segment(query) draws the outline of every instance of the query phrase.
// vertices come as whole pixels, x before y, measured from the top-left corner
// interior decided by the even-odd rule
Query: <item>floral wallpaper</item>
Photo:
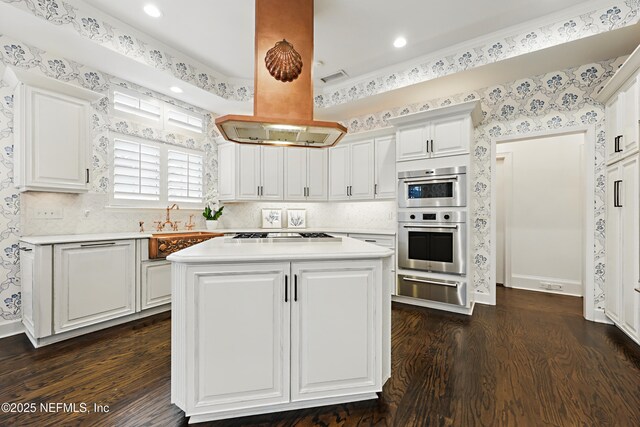
[[[490,152],[492,139],[500,137],[588,125],[594,126],[596,131],[594,167],[596,187],[594,188],[595,202],[593,209],[596,227],[593,260],[595,268],[595,309],[604,308],[605,188],[605,160],[604,107],[593,99],[601,86],[611,77],[622,63],[624,58],[591,64],[488,87],[480,90],[410,105],[355,118],[343,123],[353,133],[391,126],[386,121],[393,117],[474,100],[480,100],[483,113],[482,123],[475,129],[475,140],[472,149],[472,182],[471,223],[473,227],[472,256],[474,263],[472,276],[475,292],[481,294],[489,294],[494,280],[490,262],[491,160],[494,153]]]
[[[325,89],[323,93],[315,96],[315,107],[328,107],[337,105],[463,71],[536,51],[634,24],[639,21],[640,0],[624,0],[607,7],[598,8],[571,18],[562,20],[536,28],[531,28],[500,37],[490,42],[483,42],[476,44],[472,41],[447,54],[437,53],[421,62],[397,71],[337,87]]]
[[[519,28],[507,33],[501,32],[491,41],[470,41],[466,44],[457,46],[455,51],[440,51],[411,65],[393,72],[387,72],[374,77],[322,89],[315,97],[315,108],[330,107],[418,83],[503,60],[634,24],[639,21],[640,0],[622,0],[603,7],[586,4],[581,11],[576,11],[576,16],[543,25],[533,24],[528,29]],[[229,78],[220,75],[176,54],[170,54],[150,40],[143,40],[138,36],[118,27],[117,21],[107,22],[108,16],[103,18],[81,9],[82,3],[59,0],[3,0],[4,2],[20,8],[54,25],[71,28],[80,36],[111,50],[169,74],[188,83],[232,101],[250,101],[253,97],[253,88],[251,83],[240,84],[231,82]]]
[[[88,195],[70,196],[74,199],[91,199],[93,204],[96,195],[107,195],[110,189],[109,152],[111,142],[110,133],[114,132],[141,137],[179,146],[205,151],[205,197],[207,201],[215,201],[217,194],[217,148],[213,138],[218,136],[215,126],[211,126],[213,118],[210,114],[189,105],[61,57],[55,56],[37,48],[0,35],[0,77],[6,64],[102,93],[106,96],[93,105],[90,116],[92,145],[91,170],[92,189]],[[28,219],[20,211],[21,197],[13,186],[13,89],[0,80],[0,325],[5,321],[14,321],[20,318],[21,299],[19,277],[19,259],[18,242],[22,226]],[[109,114],[109,88],[115,85],[125,87],[205,115],[207,126],[206,135],[198,139],[120,119]],[[68,196],[60,194],[35,193],[22,196],[22,200],[29,200],[35,205],[39,199],[51,201],[52,197],[59,201]]]

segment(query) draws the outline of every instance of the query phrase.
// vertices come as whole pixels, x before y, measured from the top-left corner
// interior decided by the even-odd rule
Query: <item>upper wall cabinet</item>
[[[269,147],[245,144],[223,143],[218,146],[219,196],[220,201],[276,200],[295,201],[358,200],[393,199],[396,193],[395,152],[395,138],[392,134],[378,137],[363,139],[350,139],[328,149],[291,147]]]
[[[419,160],[429,158],[468,154],[473,140],[473,128],[481,121],[482,115],[479,101],[474,101],[456,105],[398,117],[390,119],[390,123],[397,127],[396,161]]]
[[[219,197],[220,201],[269,200],[279,201],[283,200],[284,178],[284,149],[280,147],[269,147],[257,145],[228,143],[220,145],[218,149],[219,179]]]
[[[305,200],[322,201],[327,200],[327,156],[328,150],[324,149],[301,148],[297,147],[291,147],[284,150],[285,165],[284,170],[284,196],[285,200]]]
[[[7,68],[3,79],[15,85],[14,102],[14,160],[14,184],[19,191],[41,191],[78,193],[88,191],[90,178],[89,168],[90,144],[89,111],[91,102],[99,100],[103,95],[85,89],[19,70]]]
[[[628,59],[597,95],[596,100],[605,104],[605,115],[606,133],[605,137],[606,151],[606,163],[609,165],[638,152],[640,136],[640,48],[638,48]]]

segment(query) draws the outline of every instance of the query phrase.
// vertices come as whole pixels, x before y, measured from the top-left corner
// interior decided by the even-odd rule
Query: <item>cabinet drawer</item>
[[[466,287],[466,283],[462,282],[456,282],[401,275],[398,275],[397,286],[397,295],[450,304],[462,306],[466,306],[467,302]]]
[[[385,247],[391,248],[395,247],[395,236],[367,234],[351,233],[350,232],[349,237],[359,240]]]

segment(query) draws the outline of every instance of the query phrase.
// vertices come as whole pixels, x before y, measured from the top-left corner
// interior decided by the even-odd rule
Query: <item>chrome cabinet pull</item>
[[[374,195],[377,195],[377,190],[378,184],[374,184]]]
[[[417,279],[415,278],[403,277],[402,280],[412,282],[428,284],[436,285],[440,286],[457,287],[459,286],[459,283],[457,283],[453,284],[435,281]]]
[[[25,252],[29,252],[33,250],[32,248],[21,247],[18,249]]]
[[[405,225],[404,228],[409,229],[422,229],[420,228],[427,229],[458,229],[458,225],[448,226],[450,225],[419,225],[411,226]]]
[[[86,183],[88,184],[90,181],[90,176],[89,178],[90,172],[88,168],[86,170]]]
[[[94,247],[107,246],[114,245],[117,243],[115,242],[105,242],[101,243],[91,243],[83,244],[79,245],[82,247]]]
[[[434,153],[433,142],[433,140],[431,140],[431,153]]]

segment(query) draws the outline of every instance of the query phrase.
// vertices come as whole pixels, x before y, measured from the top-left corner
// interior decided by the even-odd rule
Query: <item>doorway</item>
[[[514,138],[505,138],[495,141],[494,172],[492,186],[493,196],[492,219],[494,223],[495,260],[495,283],[505,286],[543,292],[585,297],[584,306],[585,318],[593,311],[593,235],[593,215],[589,206],[593,206],[593,191],[594,161],[595,151],[592,145],[585,142],[591,141],[594,133],[590,128],[561,133],[543,133]]]

